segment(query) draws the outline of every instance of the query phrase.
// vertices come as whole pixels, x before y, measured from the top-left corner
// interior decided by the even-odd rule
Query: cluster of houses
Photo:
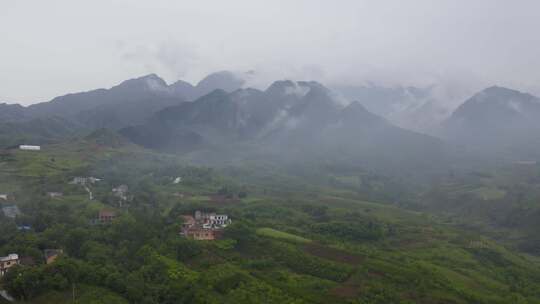
[[[31,257],[26,257],[20,258],[18,254],[13,253],[6,256],[0,256],[0,277],[4,276],[8,272],[10,268],[21,264],[29,266],[35,265],[35,260]],[[44,253],[44,261],[46,264],[50,264],[54,262],[57,258],[63,254],[63,249],[45,249],[43,253]]]
[[[182,215],[183,220],[182,227],[180,234],[188,238],[199,240],[214,240],[221,237],[224,228],[228,226],[231,222],[228,216],[224,214],[208,213],[196,211],[194,216],[188,215]]]

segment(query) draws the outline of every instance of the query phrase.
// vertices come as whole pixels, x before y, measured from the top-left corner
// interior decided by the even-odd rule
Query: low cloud
[[[128,45],[124,42],[118,43],[118,50],[121,54],[121,58],[130,64],[138,65],[143,68],[146,73],[155,73],[166,79],[170,82],[184,78],[197,67],[200,66],[199,57],[195,49],[195,47],[172,40],[166,40],[157,44],[147,45],[140,44],[134,45]]]

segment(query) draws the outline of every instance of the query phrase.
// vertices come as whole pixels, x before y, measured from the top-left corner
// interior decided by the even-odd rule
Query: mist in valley
[[[534,1],[393,1],[378,3],[370,1],[223,1],[96,1],[85,3],[56,1],[0,1],[0,303],[472,303],[540,303],[540,60],[540,41],[534,36],[540,4]]]

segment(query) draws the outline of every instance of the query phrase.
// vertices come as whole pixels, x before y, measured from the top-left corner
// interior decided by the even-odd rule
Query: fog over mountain
[[[107,128],[120,132],[135,143],[156,150],[178,153],[232,151],[245,156],[263,153],[291,160],[296,158],[313,159],[337,158],[366,166],[377,164],[378,170],[390,163],[401,169],[406,162],[412,168],[429,163],[439,168],[455,150],[487,157],[504,157],[513,160],[535,158],[540,155],[540,102],[538,97],[507,88],[492,86],[464,99],[455,110],[443,102],[436,86],[422,87],[338,86],[330,88],[319,82],[282,80],[275,81],[264,90],[248,87],[251,73],[243,74],[221,71],[206,76],[194,86],[183,79],[168,84],[155,73],[124,81],[108,89],[99,89],[59,96],[49,101],[28,106],[1,104],[3,147],[32,140],[36,143],[48,143],[87,133],[97,128]],[[257,149],[249,148],[245,145],[257,145]],[[18,136],[8,136],[15,132]]]
[[[449,118],[442,125],[441,135],[449,141],[463,145],[472,150],[477,150],[485,155],[498,152],[513,152],[525,158],[530,157],[537,158],[540,154],[540,98],[529,94],[506,88],[494,86],[486,89],[474,95],[457,108]]]
[[[505,1],[480,0],[465,4],[448,0],[441,1],[417,0],[404,6],[400,1],[381,2],[344,0],[337,4],[325,1],[273,1],[269,3],[236,0],[219,3],[207,0],[188,3],[166,0],[157,4],[99,0],[82,4],[64,0],[46,1],[1,1],[0,6],[0,36],[2,40],[2,55],[0,59],[0,101],[29,104],[51,99],[62,94],[112,86],[123,80],[155,72],[169,83],[182,79],[194,84],[210,73],[221,70],[255,71],[249,86],[264,89],[277,79],[297,79],[316,80],[329,86],[340,85],[362,86],[371,83],[383,87],[426,87],[438,85],[448,89],[461,81],[460,87],[470,94],[492,85],[505,86],[539,95],[540,71],[529,67],[539,66],[540,42],[529,32],[539,26],[537,14],[540,4],[533,0],[520,1],[519,5]],[[62,11],[71,12],[67,17]]]
[[[536,0],[338,0],[207,0],[189,1],[167,0],[0,0],[0,304],[197,304],[204,303],[247,304],[540,304],[540,38],[540,1]]]

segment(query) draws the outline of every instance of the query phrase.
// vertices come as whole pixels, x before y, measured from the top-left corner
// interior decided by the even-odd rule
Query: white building
[[[58,198],[63,196],[63,193],[59,192],[48,192],[47,195],[51,198]]]
[[[207,229],[216,228],[224,228],[228,226],[231,222],[227,215],[211,213],[209,214],[203,214],[203,228]]]
[[[0,199],[7,201],[8,199],[8,194],[0,194]]]
[[[8,254],[10,255],[4,257],[0,257],[0,277],[4,275],[8,270],[10,268],[14,266],[19,264],[19,256],[16,254]]]
[[[216,226],[225,227],[230,223],[230,221],[228,217],[228,215],[224,215],[217,214],[213,215],[210,215],[210,219],[209,219],[212,224]]]
[[[16,206],[7,206],[2,208],[2,212],[3,212],[5,217],[10,218],[15,218],[21,214],[21,213],[18,207]]]
[[[102,180],[103,179],[92,177],[88,177],[88,182],[92,184],[93,184]]]
[[[127,195],[127,193],[129,189],[127,185],[120,185],[120,186],[113,188],[112,191],[114,195],[119,197],[125,199]]]
[[[28,145],[20,145],[19,148],[21,150],[36,151],[40,151],[41,149],[41,147],[40,146]]]
[[[70,184],[82,185],[86,184],[87,178],[81,177],[74,177],[72,181],[71,180]]]
[[[93,184],[97,182],[101,181],[101,179],[93,177],[74,177],[73,180],[68,184],[84,185],[89,184]]]

